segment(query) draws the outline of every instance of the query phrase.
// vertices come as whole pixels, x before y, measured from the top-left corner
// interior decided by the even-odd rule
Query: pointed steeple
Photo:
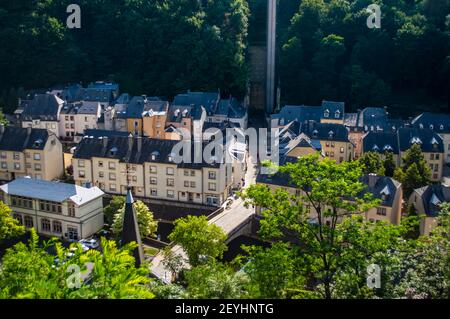
[[[144,260],[141,238],[139,230],[136,211],[134,207],[134,200],[130,189],[128,189],[126,199],[124,216],[123,221],[123,225],[121,241],[121,245],[123,246],[131,242],[136,242],[139,246],[133,251],[133,255],[135,258],[137,268],[141,265]]]

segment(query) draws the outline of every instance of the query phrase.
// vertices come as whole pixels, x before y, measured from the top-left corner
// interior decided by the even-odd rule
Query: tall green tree
[[[375,152],[366,152],[359,159],[363,165],[363,170],[364,174],[376,174],[382,176],[386,175],[385,174],[385,167],[384,167],[382,159],[379,153]]]
[[[396,168],[396,164],[394,160],[394,157],[392,152],[386,152],[385,154],[385,158],[383,164],[385,172],[385,176],[392,177],[394,176],[394,173]]]
[[[431,176],[431,170],[426,161],[422,152],[419,144],[415,144],[406,152],[405,156],[402,160],[403,164],[401,168],[397,168],[394,174],[394,178],[402,182],[403,186],[404,194],[405,198],[408,198],[416,188],[419,188],[425,186],[429,183]]]
[[[4,241],[3,240],[19,236],[25,233],[25,228],[19,224],[19,222],[11,216],[12,212],[9,206],[0,201],[0,242]]]
[[[106,222],[110,225],[112,225],[113,224],[115,215],[125,206],[125,197],[123,196],[113,196],[112,200],[110,202],[104,209],[104,214]]]
[[[227,247],[225,243],[227,236],[219,226],[213,224],[209,224],[207,218],[204,216],[190,216],[176,220],[174,229],[169,236],[169,239],[182,247],[188,256],[189,264],[194,267],[207,262],[208,260],[222,257],[223,252],[227,250]]]
[[[344,266],[348,260],[341,258],[349,248],[348,238],[352,235],[361,231],[358,227],[352,228],[352,224],[340,223],[342,219],[363,213],[378,203],[370,194],[364,192],[366,186],[359,181],[364,171],[361,163],[357,161],[337,164],[333,161],[326,159],[320,162],[317,155],[301,157],[296,163],[290,163],[280,168],[280,172],[286,174],[299,191],[297,195],[292,195],[281,189],[272,192],[263,185],[250,186],[243,195],[248,204],[256,205],[263,209],[260,233],[263,238],[274,240],[287,237],[303,244],[295,247],[300,266],[300,270],[308,283],[304,288],[314,291],[326,298],[333,298],[333,287],[339,268]],[[355,244],[352,252],[356,255],[360,246]],[[355,238],[360,238],[355,234]]]
[[[153,236],[157,229],[158,223],[154,219],[153,214],[150,210],[146,204],[141,201],[135,201],[134,205],[136,212],[139,229],[141,236],[144,237]],[[123,228],[123,221],[125,210],[125,206],[122,206],[117,212],[114,217],[114,221],[112,227],[113,232],[116,236],[120,236]],[[118,204],[122,200],[118,199],[117,200],[118,203],[113,203],[114,205]]]

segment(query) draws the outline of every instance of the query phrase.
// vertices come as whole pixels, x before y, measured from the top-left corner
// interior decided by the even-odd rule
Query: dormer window
[[[375,144],[372,149],[374,151],[378,151],[379,149],[378,145]]]
[[[334,132],[333,131],[329,131],[328,135],[331,140],[334,136]]]
[[[419,124],[419,128],[422,129],[424,128],[423,124]]]
[[[429,128],[432,130],[434,129],[434,125],[430,124]]]
[[[318,132],[319,131],[315,130],[311,133],[313,133],[313,137],[317,137],[318,136]]]
[[[329,117],[329,113],[330,113],[328,109],[324,111],[324,118],[328,118]]]
[[[335,113],[335,117],[336,119],[340,118],[340,112],[338,109]]]
[[[110,156],[115,156],[116,155],[118,150],[117,147],[113,147],[110,151]]]
[[[169,162],[173,162],[175,157],[175,154],[174,153],[170,153],[168,156],[168,160]]]
[[[380,194],[383,201],[386,201],[389,197],[389,196],[391,193],[388,186],[387,185],[381,190]]]
[[[159,154],[160,153],[156,151],[152,153],[151,154],[151,159],[152,161],[156,161],[158,158]]]
[[[444,130],[444,125],[441,124],[440,126],[440,130]]]
[[[434,205],[435,207],[439,207],[441,203],[441,202],[438,197],[437,197],[435,193],[434,192],[430,200],[430,204]]]

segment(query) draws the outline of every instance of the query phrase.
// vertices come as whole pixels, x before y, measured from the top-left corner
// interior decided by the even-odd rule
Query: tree
[[[404,193],[405,198],[408,198],[416,188],[419,188],[425,186],[429,183],[431,175],[431,171],[428,165],[425,160],[424,156],[421,150],[420,145],[414,144],[406,153],[403,159],[403,164],[401,169],[397,168],[394,173],[394,178],[401,182],[403,187]]]
[[[386,152],[385,155],[384,163],[383,164],[385,173],[384,175],[389,177],[393,177],[396,168],[396,164],[394,160],[393,153],[391,152]]]
[[[303,281],[304,277],[296,275],[295,254],[290,248],[288,244],[282,243],[275,243],[268,249],[253,246],[245,248],[248,257],[241,257],[243,270],[250,278],[249,288],[248,289],[252,298],[282,298],[288,295],[290,289],[295,289],[301,285],[305,285]]]
[[[92,250],[85,253],[79,244],[73,244],[70,248],[65,248],[55,239],[45,242],[40,246],[36,232],[32,229],[29,244],[19,243],[7,250],[1,261],[0,276],[0,298],[35,298],[44,299],[95,298],[152,298],[153,296],[149,288],[148,267],[135,268],[135,261],[131,252],[135,245],[128,245],[119,249],[113,241],[109,241],[103,238],[101,242],[102,252]],[[80,270],[79,276],[75,273]],[[80,285],[78,290],[76,284]]]
[[[157,229],[157,221],[154,220],[153,213],[149,209],[147,205],[141,201],[136,201],[134,204],[138,221],[139,230],[142,237],[153,236]],[[114,217],[114,221],[112,227],[113,232],[119,237],[122,231],[124,214],[125,212],[125,206],[122,206],[117,212]],[[116,202],[112,205],[118,205],[122,199],[116,199]]]
[[[247,294],[246,287],[248,280],[244,272],[237,272],[229,266],[216,261],[212,261],[195,267],[185,272],[185,277],[187,297],[193,299],[226,299],[245,298]]]
[[[25,227],[21,226],[17,220],[11,216],[12,212],[9,206],[0,201],[0,243],[4,240],[22,235],[25,231]]]
[[[243,196],[248,204],[259,206],[263,209],[260,234],[265,239],[275,240],[288,237],[290,242],[302,243],[294,246],[299,267],[297,271],[302,274],[306,284],[304,288],[315,291],[327,299],[333,297],[333,287],[339,268],[345,266],[348,259],[342,259],[341,256],[363,254],[360,250],[364,247],[356,244],[349,249],[348,239],[357,238],[364,224],[361,217],[357,223],[338,223],[343,219],[349,218],[353,215],[361,214],[377,204],[370,194],[364,193],[365,187],[360,181],[363,171],[360,161],[337,163],[328,159],[319,162],[317,155],[301,157],[296,163],[290,163],[280,168],[280,172],[286,174],[300,192],[294,196],[279,188],[273,192],[261,185],[252,185],[244,192]],[[385,246],[389,241],[384,241],[375,247]]]
[[[385,175],[385,168],[383,164],[383,162],[379,153],[373,152],[366,152],[359,159],[363,165],[363,170],[364,174],[371,174],[371,173],[383,176]]]
[[[227,236],[219,226],[213,224],[209,224],[207,218],[204,216],[186,216],[188,217],[176,220],[174,229],[169,236],[169,239],[182,247],[188,256],[189,264],[194,267],[202,264],[211,259],[220,258],[227,249],[225,242]]]
[[[123,196],[113,196],[113,197],[109,204],[104,209],[104,214],[106,222],[110,225],[112,225],[113,224],[115,215],[125,206],[125,197]]]
[[[450,205],[447,203],[442,206],[441,212],[438,217],[437,227],[433,230],[429,236],[422,236],[415,240],[409,240],[399,249],[391,251],[390,265],[385,270],[386,276],[390,278],[386,283],[387,298],[431,299],[448,299],[450,296],[450,259],[448,253],[450,250],[450,216],[449,211]]]

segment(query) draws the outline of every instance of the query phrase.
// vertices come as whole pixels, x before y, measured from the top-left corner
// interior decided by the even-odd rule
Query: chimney
[[[32,127],[30,126],[28,126],[27,129],[27,135],[30,136],[32,131]]]
[[[5,125],[4,124],[0,124],[0,135],[3,135],[5,130]]]
[[[128,137],[128,144],[130,154],[132,152],[133,144],[133,140],[134,138],[132,134],[130,132],[130,135]]]
[[[140,153],[142,149],[142,137],[138,136],[140,137],[137,137],[137,144],[138,152]]]
[[[368,176],[368,186],[371,188],[373,188],[375,185],[378,178],[377,174],[373,173],[370,173]]]
[[[108,142],[108,138],[109,137],[105,136],[103,138],[103,147],[106,148],[107,148]]]

